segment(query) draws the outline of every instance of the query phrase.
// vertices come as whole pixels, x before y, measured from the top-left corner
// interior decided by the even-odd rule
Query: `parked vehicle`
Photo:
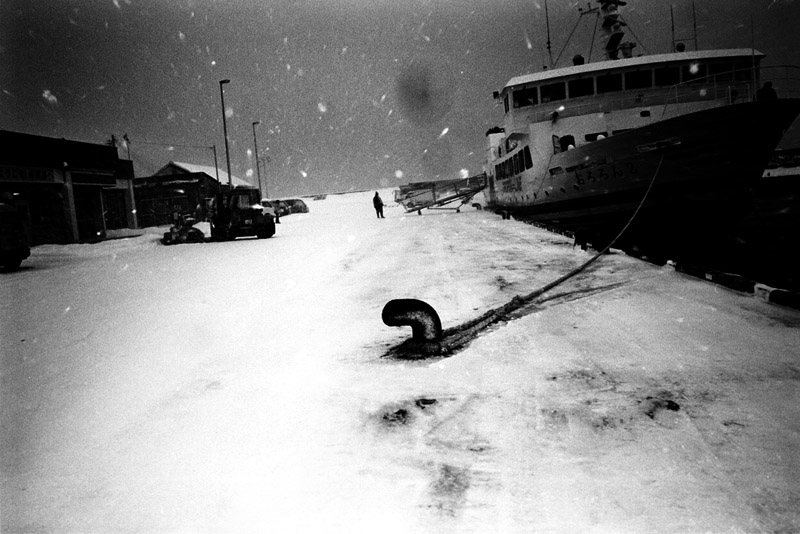
[[[270,214],[274,217],[275,217],[277,213],[275,208],[268,200],[264,199],[261,200],[261,205],[263,209],[265,212]]]
[[[212,203],[211,230],[212,239],[221,241],[234,239],[243,236],[255,236],[259,238],[269,238],[275,234],[275,219],[273,214],[261,203],[258,189],[249,187],[237,187],[230,191],[224,191],[217,195]]]
[[[303,200],[296,198],[286,199],[285,202],[289,207],[291,213],[308,213],[309,211],[308,207]]]
[[[21,216],[17,209],[12,205],[0,203],[0,265],[4,271],[12,271],[19,268],[22,261],[30,256],[30,250],[27,237],[22,222]]]
[[[262,206],[267,205],[272,206],[274,210],[275,214],[278,218],[291,213],[291,210],[289,206],[286,202],[282,200],[272,199],[268,199],[262,200]]]

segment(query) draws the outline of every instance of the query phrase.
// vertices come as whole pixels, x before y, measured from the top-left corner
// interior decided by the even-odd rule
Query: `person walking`
[[[378,192],[375,192],[373,199],[373,204],[378,218],[385,218],[383,212],[383,208],[384,204]]]

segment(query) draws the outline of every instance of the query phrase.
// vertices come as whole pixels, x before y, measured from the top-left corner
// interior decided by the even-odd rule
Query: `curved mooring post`
[[[382,313],[382,320],[388,326],[412,326],[412,339],[417,342],[424,343],[439,342],[442,337],[442,327],[440,318],[434,308],[425,302],[415,299],[396,299],[388,302],[384,307]]]

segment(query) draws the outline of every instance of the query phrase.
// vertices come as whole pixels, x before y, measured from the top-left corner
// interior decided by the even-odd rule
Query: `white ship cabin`
[[[489,169],[498,180],[526,172],[538,160],[546,161],[554,154],[657,121],[713,107],[751,101],[759,84],[759,64],[764,55],[751,49],[733,49],[683,52],[627,58],[584,64],[578,55],[571,66],[512,78],[495,97],[504,103],[504,139],[490,148]]]

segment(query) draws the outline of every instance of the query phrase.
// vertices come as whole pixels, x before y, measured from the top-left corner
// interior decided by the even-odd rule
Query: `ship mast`
[[[622,0],[597,0],[600,4],[601,17],[603,21],[601,25],[604,34],[605,46],[605,51],[607,59],[612,60],[619,59],[620,52],[624,58],[632,57],[632,50],[637,44],[629,42],[621,42],[625,34],[623,27],[627,25],[621,18],[617,7],[627,5],[628,3]]]
[[[672,51],[683,51],[685,47],[684,41],[694,41],[695,50],[698,50],[697,28],[696,15],[695,2],[692,1],[693,32],[693,38],[686,38],[676,39],[675,34],[675,23],[673,5],[670,3],[670,10],[672,25]]]
[[[550,62],[550,68],[554,67],[552,52],[550,32],[550,26],[548,5],[547,0],[545,0],[546,29],[547,31],[547,46]]]
[[[578,8],[580,15],[576,23],[565,42],[554,63],[551,49],[549,15],[546,1],[545,6],[547,25],[547,48],[550,55],[551,68],[555,67],[571,40],[573,35],[584,15],[597,14],[595,26],[596,32],[597,21],[602,20],[601,25],[606,59],[615,60],[620,58],[620,53],[623,58],[632,58],[632,51],[636,43],[622,41],[625,35],[623,28],[628,24],[622,20],[617,7],[627,5],[625,0],[596,0],[601,7],[592,8],[590,3],[586,9]],[[589,55],[590,61],[595,37],[593,33]],[[579,55],[573,59],[574,64],[577,60],[581,63],[585,60]]]

